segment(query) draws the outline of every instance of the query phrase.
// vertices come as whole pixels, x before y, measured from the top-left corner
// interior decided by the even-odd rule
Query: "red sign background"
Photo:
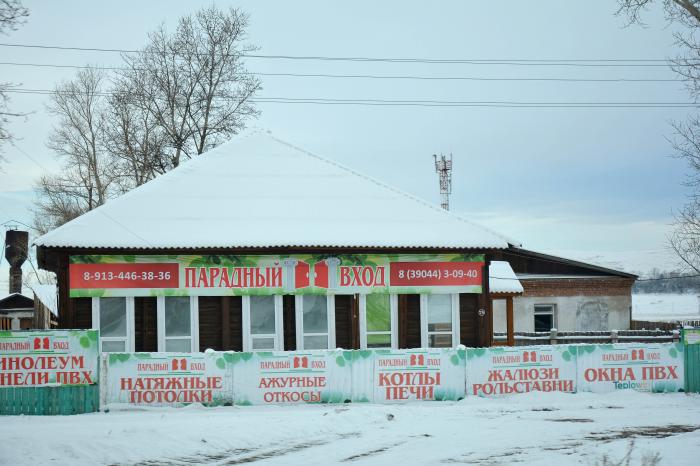
[[[69,264],[70,289],[99,289],[122,288],[179,288],[179,263],[117,263],[113,264]]]
[[[390,262],[390,286],[469,286],[482,284],[483,262]]]

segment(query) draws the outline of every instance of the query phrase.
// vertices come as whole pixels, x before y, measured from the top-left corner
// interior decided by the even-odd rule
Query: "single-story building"
[[[493,343],[494,305],[498,312],[495,325],[512,330],[534,315],[526,310],[534,286],[529,284],[526,254],[515,241],[347,167],[298,148],[260,131],[220,146],[35,240],[40,267],[58,274],[59,328],[100,328],[103,351],[295,350],[333,348],[392,348],[489,346]],[[558,311],[552,311],[552,323],[564,319]],[[542,304],[564,305],[547,299]]]
[[[489,264],[494,252],[514,245],[508,238],[335,162],[307,152],[260,131],[222,145],[36,239],[39,267],[57,273],[60,328],[100,328],[104,351],[173,351],[337,348],[490,346],[492,339],[492,316],[489,295]]]
[[[523,292],[513,299],[515,321],[514,332],[529,332],[548,331],[553,328],[563,332],[625,330],[630,329],[632,303],[631,298],[636,275],[590,264],[532,251],[517,247],[493,252],[493,258],[505,261],[511,266]],[[501,301],[494,304],[494,332],[506,332],[506,308]]]

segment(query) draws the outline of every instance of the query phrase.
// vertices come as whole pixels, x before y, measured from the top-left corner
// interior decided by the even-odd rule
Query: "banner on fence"
[[[78,386],[98,383],[98,330],[40,330],[38,331],[0,331],[0,387]]]
[[[205,353],[113,353],[105,354],[107,381],[104,394],[106,403],[122,403],[138,405],[163,406],[175,406],[192,403],[202,403],[210,406],[219,405],[229,405],[233,403],[233,384],[232,363],[238,353],[226,352],[209,352]]]
[[[374,361],[374,402],[386,402],[420,400],[457,400],[465,397],[465,369],[466,349],[418,349],[414,350],[375,350]]]
[[[468,395],[489,396],[507,395],[534,391],[545,391],[576,392],[576,346],[529,346],[527,347],[502,347],[467,349],[467,391]]]
[[[686,345],[700,345],[700,329],[683,329],[683,340]]]
[[[589,391],[598,393],[630,389],[651,392],[671,392],[682,391],[684,382],[683,351],[683,344],[646,343],[644,344],[623,344],[583,345],[578,347],[578,381],[579,391]]]
[[[352,399],[352,373],[351,366],[354,352],[341,350],[323,351],[273,352],[234,353],[234,398],[236,404],[245,405],[293,403],[341,403]]]

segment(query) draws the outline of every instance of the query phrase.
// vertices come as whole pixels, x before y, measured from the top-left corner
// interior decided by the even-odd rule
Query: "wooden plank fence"
[[[83,386],[32,387],[17,387],[0,389],[0,415],[68,415],[95,412],[99,410],[99,388],[97,384]]]

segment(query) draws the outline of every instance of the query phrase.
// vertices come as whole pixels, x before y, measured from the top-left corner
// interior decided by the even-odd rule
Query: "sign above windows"
[[[463,293],[482,293],[484,255],[445,254],[437,255],[357,255],[234,256],[230,255],[108,255],[70,256],[70,297],[241,295],[317,294],[394,293],[410,294]]]

